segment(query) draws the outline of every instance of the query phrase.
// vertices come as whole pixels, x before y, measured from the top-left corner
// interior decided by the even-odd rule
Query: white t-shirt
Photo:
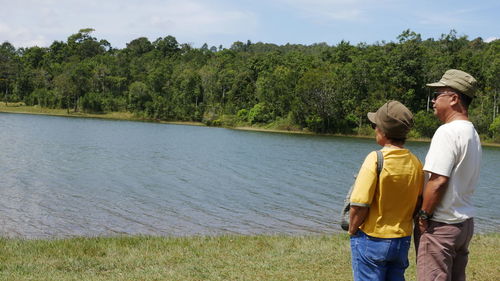
[[[448,187],[441,201],[437,206],[434,212],[432,220],[450,224],[459,223],[474,216],[474,208],[472,202],[472,196],[478,182],[482,150],[479,137],[473,125],[470,121],[462,120],[456,120],[440,126],[435,133],[432,139],[430,147],[425,160],[424,171],[430,172],[449,177]]]

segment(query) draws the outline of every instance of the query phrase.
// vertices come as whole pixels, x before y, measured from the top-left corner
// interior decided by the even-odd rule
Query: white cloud
[[[0,23],[0,41],[7,41],[17,47],[26,46],[48,46],[52,42],[44,36],[40,34],[36,34],[30,30],[26,28],[15,28],[6,24]]]
[[[499,40],[500,38],[498,37],[489,37],[484,40],[484,41],[488,43],[492,42],[496,40]]]
[[[320,22],[333,20],[338,21],[348,21],[352,22],[357,21],[365,21],[369,16],[368,10],[369,10],[373,1],[365,0],[275,0],[296,9],[304,17]]]
[[[343,10],[332,12],[323,11],[322,14],[327,16],[327,17],[335,20],[352,21],[356,20],[357,21],[361,20],[364,16],[364,11],[363,11],[359,9],[349,9],[345,10]]]
[[[186,1],[168,1],[164,6],[156,7],[150,13],[151,16],[149,22],[153,28],[171,31],[178,33],[187,33],[191,35],[222,34],[235,34],[239,32],[250,32],[256,27],[257,23],[256,16],[249,12],[210,6],[198,1],[190,0]]]
[[[437,11],[439,12],[432,11],[428,11],[420,12],[416,13],[416,17],[420,20],[417,22],[423,25],[448,26],[455,25],[461,23],[465,21],[467,17],[460,15],[465,11],[457,11],[449,10],[447,11]]]
[[[466,0],[457,0],[452,9],[444,2],[425,0],[421,1],[381,0],[251,0],[240,1],[228,0],[10,0],[1,0],[0,17],[0,42],[9,41],[16,47],[29,46],[34,44],[49,46],[54,40],[63,41],[82,28],[95,28],[94,36],[100,39],[107,39],[114,48],[124,48],[125,44],[139,37],[148,37],[151,41],[169,35],[175,36],[180,43],[193,42],[199,47],[205,42],[216,45],[222,44],[226,46],[237,40],[244,40],[278,42],[316,42],[345,39],[357,41],[393,39],[396,33],[409,27],[419,33],[426,32],[435,36],[453,29],[472,37],[497,35],[498,18],[495,13],[498,1],[487,0],[488,4],[477,5],[473,9]]]
[[[96,30],[94,36],[108,40],[115,47],[124,47],[126,43],[141,36],[148,36],[151,40],[168,35],[172,35],[183,40],[195,41],[199,38],[205,40],[211,36],[237,35],[242,34],[254,34],[258,24],[257,16],[250,12],[233,6],[229,3],[208,2],[201,0],[145,0],[141,1],[127,0],[88,0],[84,1],[72,0],[17,0],[6,3],[0,11],[0,23],[9,23],[0,28],[0,40],[8,40],[17,47],[38,44],[48,45],[55,40],[64,40],[79,29],[90,27]]]

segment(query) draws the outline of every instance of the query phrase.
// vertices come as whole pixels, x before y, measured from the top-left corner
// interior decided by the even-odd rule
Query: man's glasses
[[[436,100],[441,96],[446,93],[455,94],[454,92],[445,91],[443,92],[433,92],[432,95],[432,100]]]

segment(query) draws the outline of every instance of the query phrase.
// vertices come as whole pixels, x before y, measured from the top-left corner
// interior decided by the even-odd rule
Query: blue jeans
[[[411,236],[400,238],[377,238],[369,236],[359,230],[356,234],[350,238],[352,259],[352,267],[354,275],[354,281],[379,280],[405,280],[404,275],[405,269],[409,266],[408,255],[410,244]]]

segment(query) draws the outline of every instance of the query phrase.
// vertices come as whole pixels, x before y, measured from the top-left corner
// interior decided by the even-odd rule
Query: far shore
[[[54,116],[82,118],[90,118],[114,120],[145,122],[151,122],[165,124],[185,125],[196,126],[208,126],[202,122],[188,121],[168,121],[149,119],[139,117],[130,112],[113,112],[97,114],[69,111],[69,114],[66,109],[56,109],[44,108],[36,106],[31,106],[19,105],[19,103],[15,103],[7,105],[3,101],[0,105],[0,113],[6,113],[29,114]],[[320,134],[305,130],[287,130],[259,127],[261,126],[238,126],[234,127],[225,127],[223,128],[238,130],[277,133],[311,135],[330,136],[360,138],[369,139],[375,138],[373,136],[363,135],[339,134]],[[419,142],[430,142],[430,138],[418,138],[420,139],[409,138],[408,141]],[[482,146],[495,147],[500,147],[500,143],[482,142]]]

